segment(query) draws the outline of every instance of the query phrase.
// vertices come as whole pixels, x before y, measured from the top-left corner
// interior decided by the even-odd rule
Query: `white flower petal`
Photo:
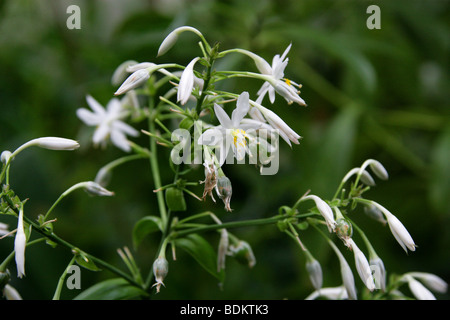
[[[229,129],[233,128],[232,121],[224,110],[223,108],[216,104],[214,104],[214,108],[215,114],[218,119],[220,123],[225,129]]]
[[[100,116],[104,116],[106,112],[105,111],[105,110],[101,104],[91,96],[87,94],[86,99],[86,100],[91,109],[93,110],[96,115]]]
[[[249,96],[248,92],[242,92],[237,99],[236,108],[233,110],[231,120],[234,128],[238,128],[239,125],[242,120],[247,114],[249,110],[250,106],[249,105]]]
[[[83,121],[86,125],[90,126],[94,126],[99,124],[101,121],[101,117],[100,117],[96,114],[84,108],[81,108],[77,109],[76,113],[79,119]]]

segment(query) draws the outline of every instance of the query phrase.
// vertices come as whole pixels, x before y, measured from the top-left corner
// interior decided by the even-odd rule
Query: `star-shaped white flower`
[[[291,43],[281,56],[277,54],[273,58],[271,67],[265,60],[266,63],[262,63],[262,57],[256,65],[258,69],[262,74],[270,76],[257,93],[258,95],[257,103],[261,103],[267,92],[271,103],[274,103],[275,99],[275,92],[277,92],[285,98],[289,104],[295,102],[301,105],[306,105],[305,101],[299,96],[299,91],[294,87],[300,88],[300,85],[288,79],[284,79],[284,71],[288,63],[288,58],[286,57],[291,47]]]
[[[236,108],[232,113],[231,119],[220,105],[215,104],[214,107],[215,114],[219,121],[220,125],[207,130],[199,137],[198,142],[201,145],[216,146],[216,156],[218,159],[220,167],[224,163],[231,148],[237,161],[244,159],[246,153],[250,154],[247,141],[254,138],[249,133],[253,132],[261,126],[260,124],[254,122],[250,123],[242,123],[242,121],[247,114],[250,108],[249,101],[249,96],[248,92],[244,92],[237,98]]]
[[[97,126],[92,139],[95,146],[100,145],[105,146],[109,138],[114,145],[128,153],[131,149],[126,136],[128,135],[135,136],[139,135],[138,131],[129,125],[122,121],[129,113],[122,108],[122,104],[119,99],[115,98],[111,99],[107,104],[106,109],[89,94],[86,98],[88,104],[92,110],[92,112],[84,108],[77,109],[77,115],[87,126]]]

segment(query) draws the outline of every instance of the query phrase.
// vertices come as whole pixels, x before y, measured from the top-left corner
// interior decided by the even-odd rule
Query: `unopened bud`
[[[43,138],[38,138],[31,141],[29,142],[31,143],[42,148],[53,150],[74,150],[80,147],[79,143],[75,140],[57,137],[41,137]]]
[[[0,157],[3,164],[7,164],[7,161],[8,163],[10,156],[11,158],[11,152],[7,150],[6,150],[2,152]]]
[[[89,193],[93,195],[100,196],[113,196],[114,194],[114,192],[107,190],[97,183],[92,181],[90,181],[86,183],[86,188],[85,190]]]
[[[309,274],[309,277],[315,289],[318,290],[322,287],[323,280],[323,276],[322,269],[320,263],[315,259],[311,259],[313,260],[309,260],[306,264],[306,268]]]
[[[146,69],[139,69],[130,75],[114,94],[116,95],[120,95],[127,92],[128,91],[136,88],[145,83],[150,77],[150,72]]]
[[[166,190],[165,195],[166,201],[168,208],[172,211],[185,211],[186,209],[186,204],[183,191],[178,188],[174,187],[171,187]]]
[[[163,257],[159,257],[153,264],[153,272],[155,277],[156,283],[152,286],[156,286],[157,293],[159,293],[161,284],[165,286],[163,282],[168,273],[168,261]]]
[[[387,171],[384,167],[379,161],[371,159],[369,165],[370,167],[377,177],[383,180],[388,180],[389,176]]]
[[[225,209],[230,212],[233,210],[230,208],[230,204],[232,193],[232,188],[231,181],[225,176],[221,176],[223,177],[219,177],[216,186],[216,191],[219,197],[220,198],[221,198],[225,205]]]

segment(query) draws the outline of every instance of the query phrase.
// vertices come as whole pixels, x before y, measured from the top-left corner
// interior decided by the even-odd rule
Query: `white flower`
[[[259,71],[263,74],[270,76],[266,82],[262,86],[258,92],[258,102],[262,101],[266,93],[268,93],[271,103],[274,103],[275,99],[275,91],[277,92],[286,99],[289,104],[295,102],[301,105],[306,105],[305,101],[299,96],[298,90],[295,89],[294,86],[300,88],[300,85],[288,79],[284,79],[284,71],[288,63],[288,58],[286,57],[291,47],[291,43],[280,57],[278,54],[273,57],[272,66],[262,63],[258,59],[254,60]]]
[[[186,103],[191,96],[194,83],[195,76],[194,75],[193,68],[195,64],[200,58],[196,57],[187,65],[181,76],[178,88],[177,99],[177,101],[180,101],[182,105],[186,104]]]
[[[101,105],[92,97],[89,94],[86,99],[93,112],[92,112],[84,108],[77,109],[77,115],[87,126],[97,126],[92,139],[95,146],[100,145],[105,146],[108,138],[110,138],[113,144],[124,151],[129,152],[131,148],[127,140],[126,135],[137,136],[139,132],[121,120],[127,116],[127,112],[124,112],[121,102],[116,98],[111,99],[108,103],[106,109]]]
[[[220,167],[224,163],[227,157],[229,151],[231,148],[237,160],[242,160],[249,151],[247,140],[253,138],[245,130],[253,131],[260,127],[260,124],[250,123],[243,124],[242,121],[248,112],[249,108],[249,96],[248,92],[244,92],[237,98],[236,108],[232,113],[231,119],[223,109],[217,104],[214,105],[215,114],[221,125],[206,130],[198,139],[198,144],[203,145],[216,146],[216,156],[218,159]]]
[[[168,269],[169,265],[167,260],[165,259],[166,258],[161,256],[153,262],[153,273],[155,277],[156,283],[152,286],[156,286],[157,293],[159,293],[161,285],[165,286],[164,285],[163,280],[164,280],[168,273]]]
[[[371,267],[371,269],[374,269],[373,276],[375,283],[377,289],[381,289],[384,292],[386,289],[386,272],[384,264],[382,260],[377,256],[370,259],[369,263]]]
[[[342,280],[347,293],[347,297],[352,300],[356,300],[357,299],[356,288],[352,271],[348,263],[341,252],[340,251],[334,243],[330,240],[328,241],[330,245],[335,252],[338,258],[340,264],[340,268]]]
[[[23,220],[23,207],[21,207],[19,213],[17,229],[15,240],[14,244],[15,258],[17,269],[17,277],[22,278],[25,274],[25,256],[26,240],[26,236],[24,231]]]
[[[375,289],[375,285],[373,277],[371,271],[369,263],[363,252],[359,249],[353,240],[354,239],[350,239],[349,241],[351,246],[351,248],[354,254],[355,263],[357,271],[361,279],[369,290],[372,291]]]

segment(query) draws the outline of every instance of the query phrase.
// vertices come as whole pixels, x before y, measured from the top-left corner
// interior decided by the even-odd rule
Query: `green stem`
[[[65,278],[70,267],[74,264],[76,256],[73,256],[67,267],[65,269],[59,280],[52,300],[59,300]]]
[[[224,228],[228,229],[244,227],[272,224],[287,218],[304,218],[317,215],[314,213],[307,213],[305,214],[300,214],[292,216],[287,214],[283,215],[278,215],[273,217],[267,218],[247,220],[231,222],[200,227],[189,229],[190,230],[176,231],[172,232],[171,236],[172,238],[183,237],[195,233],[200,233]]]

